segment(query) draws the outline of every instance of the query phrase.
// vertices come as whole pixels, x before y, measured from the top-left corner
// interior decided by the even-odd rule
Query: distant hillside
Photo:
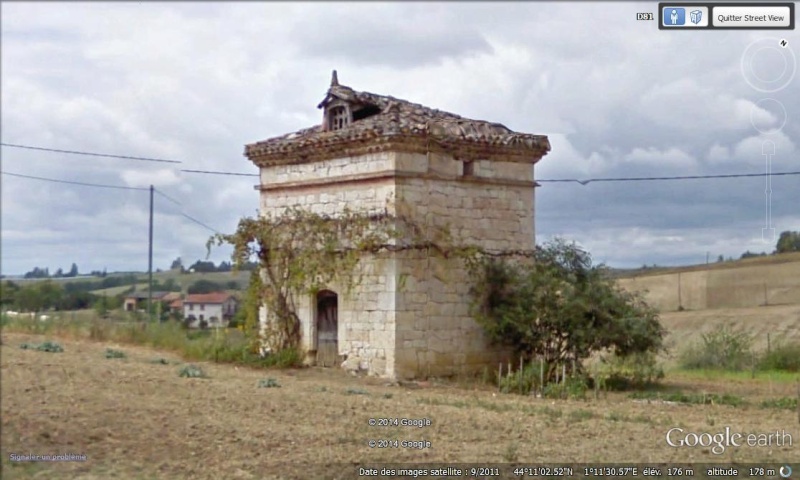
[[[760,256],[737,260],[675,267],[663,267],[657,266],[653,267],[630,269],[610,269],[610,276],[618,279],[668,274],[672,273],[739,268],[743,266],[769,265],[800,261],[800,252],[793,252],[774,255]]]
[[[779,306],[707,310],[675,312],[666,312],[661,315],[661,323],[667,331],[665,342],[670,351],[667,359],[669,364],[674,364],[682,350],[691,344],[700,340],[702,335],[710,333],[723,326],[739,331],[747,332],[752,338],[754,348],[758,351],[764,351],[770,342],[773,346],[780,343],[800,343],[800,304]]]
[[[699,310],[725,308],[744,308],[764,306],[800,304],[800,252],[752,258],[735,261],[688,267],[665,269],[653,272],[646,270],[636,275],[628,275],[618,279],[619,285],[629,291],[646,291],[645,296],[649,303],[664,312],[683,310]]]
[[[53,280],[64,286],[76,283],[95,283],[99,285],[106,279],[117,279],[124,283],[103,288],[94,288],[91,293],[111,296],[120,294],[135,286],[137,290],[146,290],[148,285],[148,274],[144,272],[115,272],[109,273],[104,277],[92,276],[83,276],[68,278],[46,279],[3,278],[3,281],[12,281],[21,285],[48,280]],[[231,272],[183,273],[176,271],[153,272],[153,282],[162,285],[169,281],[175,282],[184,293],[189,286],[200,280],[206,280],[224,285],[234,280],[238,285],[240,290],[246,289],[249,283],[250,271]]]

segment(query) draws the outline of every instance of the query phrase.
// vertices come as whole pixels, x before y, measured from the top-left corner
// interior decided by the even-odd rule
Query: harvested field
[[[429,384],[390,386],[386,381],[350,377],[337,370],[310,369],[287,371],[254,370],[226,365],[200,364],[209,378],[181,378],[178,373],[183,364],[179,358],[146,348],[50,338],[65,347],[61,354],[19,348],[23,342],[43,342],[45,337],[4,333],[2,349],[2,478],[169,479],[357,478],[355,463],[418,462],[691,462],[758,461],[781,462],[798,458],[800,431],[797,412],[787,408],[761,408],[759,402],[767,398],[795,398],[797,386],[794,382],[694,380],[687,376],[668,380],[667,385],[691,393],[740,394],[749,404],[742,406],[677,404],[631,399],[628,394],[614,393],[584,401],[557,401],[493,393],[492,388]],[[773,434],[778,431],[791,435],[793,445],[743,446],[715,455],[707,448],[671,448],[664,442],[667,430],[680,426],[688,431],[717,433],[728,427],[737,432]],[[10,453],[50,454],[67,453],[86,455],[86,462],[11,463]],[[430,418],[432,425],[424,427],[369,427],[369,418]],[[369,439],[430,441],[430,448],[369,448]],[[125,352],[125,358],[107,358],[107,347]]]
[[[735,331],[746,331],[752,338],[754,348],[759,351],[766,350],[769,341],[773,347],[783,342],[800,343],[800,304],[762,307],[719,309],[661,313],[661,322],[667,332],[665,342],[670,348],[672,361],[681,349],[701,339],[701,335],[709,333],[722,326],[726,326]]]

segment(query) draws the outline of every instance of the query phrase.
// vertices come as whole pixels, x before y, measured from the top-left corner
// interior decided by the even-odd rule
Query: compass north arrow
[[[775,144],[771,141],[765,141],[762,145],[762,153],[766,158],[766,168],[765,173],[766,187],[765,191],[766,201],[766,227],[762,229],[762,240],[766,243],[773,243],[775,238],[775,228],[772,227],[771,222],[771,196],[772,192],[771,185],[771,157],[775,155],[776,149]]]

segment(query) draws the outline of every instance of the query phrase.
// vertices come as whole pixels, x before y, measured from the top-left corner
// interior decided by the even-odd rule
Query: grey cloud
[[[354,88],[388,94],[473,117],[496,121],[518,130],[551,135],[554,149],[536,168],[537,178],[584,178],[764,172],[760,143],[768,137],[776,143],[775,170],[800,170],[795,158],[800,140],[800,124],[793,120],[800,109],[800,99],[794,86],[766,95],[752,89],[741,74],[740,61],[745,47],[763,35],[738,31],[696,36],[658,32],[654,23],[632,21],[635,11],[656,11],[654,4],[569,2],[342,4],[246,3],[225,5],[79,4],[11,4],[3,6],[3,142],[182,160],[183,165],[158,165],[2,148],[3,169],[29,175],[119,185],[157,183],[169,169],[178,181],[158,188],[184,205],[178,206],[156,195],[155,266],[166,267],[178,254],[188,261],[204,258],[208,230],[181,216],[181,211],[220,231],[233,231],[240,217],[254,214],[258,204],[257,179],[181,173],[180,168],[257,173],[242,154],[245,144],[313,125],[322,119],[316,107],[327,89],[331,69],[339,68],[340,80]],[[709,250],[733,256],[758,247],[764,211],[764,178],[745,179],[543,185],[537,192],[537,238],[563,233],[592,248],[595,256],[622,266],[697,261]],[[22,273],[37,265],[53,268],[76,261],[82,269],[143,269],[146,265],[148,193],[98,189],[2,176],[2,273]],[[773,177],[773,218],[777,229],[799,229],[800,176]],[[748,108],[767,95],[783,103],[790,117],[780,135],[762,136],[750,125]],[[760,125],[774,124],[773,110],[755,110]],[[765,58],[756,66],[760,75],[777,59]],[[216,262],[230,254],[222,248],[211,253]],[[786,33],[791,45],[800,46],[798,33]]]
[[[385,66],[397,68],[423,67],[430,64],[480,53],[490,53],[492,49],[483,36],[480,29],[464,25],[457,9],[418,4],[379,10],[373,5],[363,5],[356,8],[322,12],[316,16],[305,19],[296,25],[295,30],[299,55],[374,67]],[[366,14],[363,10],[373,10],[373,15]]]

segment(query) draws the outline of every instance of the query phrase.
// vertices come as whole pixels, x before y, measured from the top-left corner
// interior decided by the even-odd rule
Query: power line
[[[182,216],[187,219],[215,233],[220,233],[219,231],[194,218],[182,211],[177,212],[177,214]],[[180,202],[172,198],[161,192],[157,189],[154,189],[155,193],[159,194],[168,200],[180,206],[182,205]]]
[[[732,174],[656,177],[630,177],[608,178],[596,178],[583,180],[577,179],[538,179],[537,182],[564,183],[576,182],[584,186],[592,182],[611,182],[676,180],[733,178],[752,177],[761,177],[767,174],[748,173],[750,174]],[[94,187],[144,191],[150,188],[118,186],[70,181],[25,175],[2,171],[2,174],[18,177],[45,181]],[[181,170],[181,172],[238,176],[260,176],[257,174],[249,174],[233,172],[194,170]],[[178,212],[181,216],[215,233],[220,233],[215,229],[183,212]],[[793,172],[773,172],[769,175],[779,176],[800,175],[800,171]],[[158,190],[154,191],[177,205],[183,204]],[[124,159],[133,157],[120,157]]]
[[[676,180],[705,179],[737,178],[748,177],[761,177],[765,175],[764,173],[750,173],[746,174],[731,174],[709,175],[679,176],[647,177],[626,177],[610,178],[572,179],[536,179],[536,182],[561,183],[570,183],[574,182],[582,185],[586,185],[593,182],[615,182],[638,181],[653,181]],[[181,170],[181,172],[207,174],[238,176],[245,176],[258,177],[258,174],[250,174],[233,172],[194,170]],[[796,175],[800,175],[800,171],[796,172],[771,172],[770,175],[777,176]]]
[[[583,180],[575,179],[536,179],[536,182],[567,183],[576,182],[584,186],[592,182],[614,182],[637,181],[683,180],[694,179],[710,179],[729,178],[752,177],[762,177],[766,175],[765,173],[737,174],[715,175],[676,176],[668,177],[632,177],[610,178],[596,178]],[[768,175],[774,176],[800,175],[800,171],[795,172],[772,172]]]
[[[57,183],[71,184],[84,186],[129,190],[146,191],[150,188],[121,186],[117,185],[100,184],[81,182],[63,180],[41,177],[19,174],[5,171],[1,171],[2,174],[17,177]]]
[[[547,183],[578,183],[585,186],[593,182],[615,182],[638,181],[656,181],[702,179],[740,178],[747,177],[760,177],[766,174],[748,174],[699,175],[690,176],[634,177],[577,179],[537,179],[536,182]],[[144,161],[179,164],[184,162],[172,160],[140,157],[94,153],[88,152],[54,149],[16,144],[0,143],[2,146],[35,150],[81,155]],[[182,169],[181,172],[188,173],[254,177],[258,177],[260,175],[246,173],[202,170]],[[779,176],[790,175],[800,175],[800,172],[774,172],[769,175]],[[83,183],[52,180],[64,183],[82,184]],[[164,195],[168,199],[179,204],[178,202]],[[131,187],[117,187],[121,188],[133,188]]]
[[[182,211],[176,213],[182,216],[187,219],[215,233],[221,233],[217,231],[217,230],[194,218]],[[154,189],[154,192],[160,195],[170,201],[180,206],[183,205],[178,201],[165,194],[157,189]]]
[[[140,157],[94,153],[88,152],[64,150],[24,145],[14,144],[0,143],[1,146],[34,150],[78,155],[102,157],[132,160],[154,162],[179,164],[184,162],[174,160],[170,160],[144,157]]]
[[[178,201],[165,194],[157,189],[156,189],[153,191],[161,196],[177,205],[181,206],[182,204]]]
[[[239,173],[233,172],[210,171],[200,170],[181,170],[181,172],[188,173],[211,174],[221,175],[236,176],[242,176],[257,177],[260,175],[256,174]]]
[[[3,171],[2,170],[1,174],[17,177],[36,180],[58,183],[72,184],[76,185],[92,187],[130,190],[143,191],[149,191],[149,188],[139,187],[131,187],[112,185],[70,181],[34,176],[19,174]],[[199,225],[215,233],[220,233],[215,229],[196,219],[183,212],[178,212],[178,214]],[[181,203],[156,189],[153,190],[155,192],[174,203],[181,206]]]
[[[218,234],[221,232],[219,232],[215,229],[195,219],[187,214],[183,212],[178,213],[184,217],[193,222],[213,232]]]
[[[181,211],[176,214],[178,214],[191,221],[215,233],[221,233],[213,228]],[[154,189],[155,193],[160,195],[174,203],[180,206],[182,205],[180,202],[172,198],[161,192],[157,189]]]

